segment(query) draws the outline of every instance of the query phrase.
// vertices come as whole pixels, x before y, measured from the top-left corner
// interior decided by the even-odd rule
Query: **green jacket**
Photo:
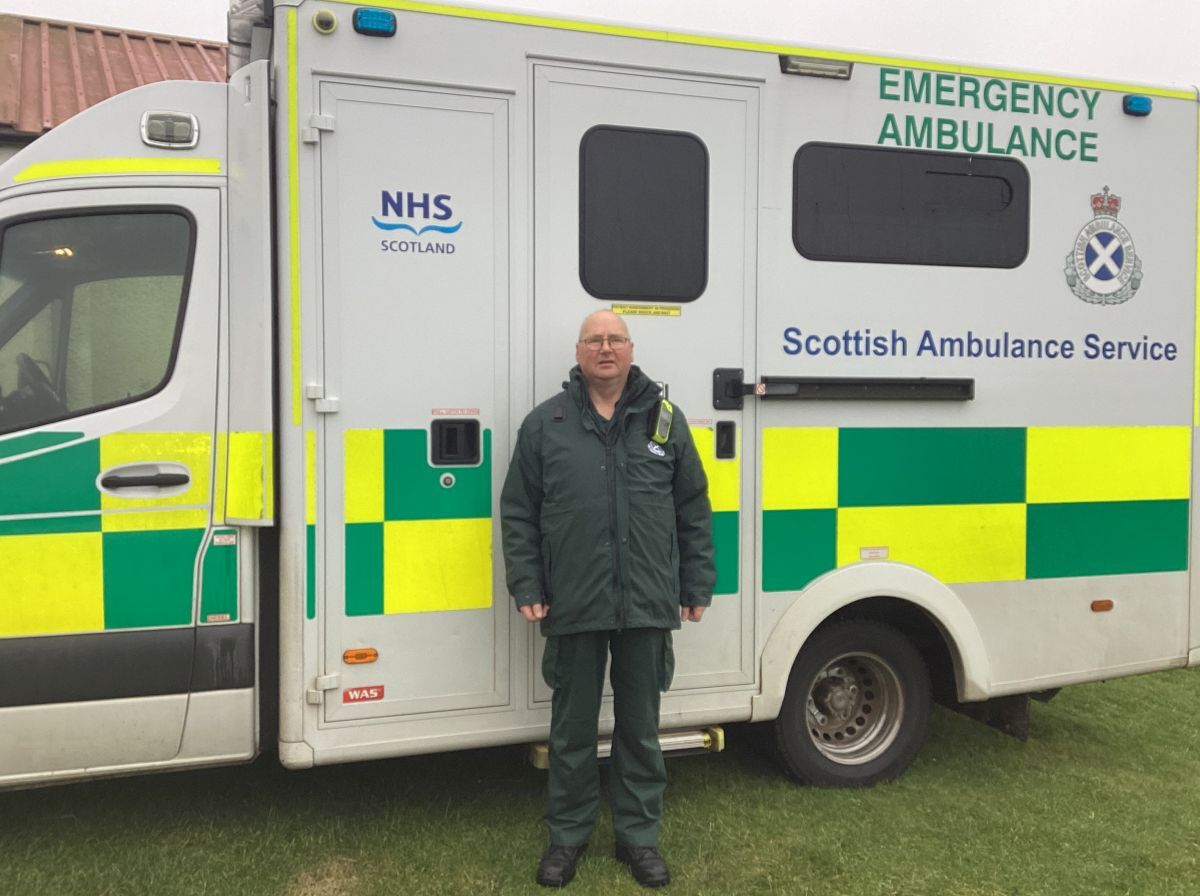
[[[661,446],[650,439],[650,415],[657,412],[661,389],[634,365],[610,426],[605,426],[592,407],[579,366],[574,367],[563,392],[536,407],[523,422],[501,496],[502,531],[508,588],[519,607],[544,602],[550,607],[541,629],[546,636],[630,628],[679,629],[679,606],[709,606],[715,581],[710,507],[706,476],[682,411],[676,406],[667,443]]]

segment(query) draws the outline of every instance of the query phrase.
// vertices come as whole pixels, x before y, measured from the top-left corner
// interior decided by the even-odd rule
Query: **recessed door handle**
[[[155,474],[129,475],[111,474],[101,479],[101,484],[104,488],[113,489],[154,487],[165,488],[187,485],[190,481],[190,475],[182,473],[157,473]]]

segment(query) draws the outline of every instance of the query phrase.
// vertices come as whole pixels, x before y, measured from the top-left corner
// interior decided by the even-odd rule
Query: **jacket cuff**
[[[707,607],[711,605],[712,601],[712,595],[703,593],[693,592],[688,592],[680,595],[680,605],[688,607]]]
[[[528,594],[519,596],[515,595],[513,597],[516,607],[518,608],[544,603],[544,597],[540,594]]]

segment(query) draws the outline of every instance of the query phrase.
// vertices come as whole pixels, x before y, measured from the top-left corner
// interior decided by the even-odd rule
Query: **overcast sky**
[[[1188,85],[1200,84],[1200,0],[877,0],[604,0],[602,16],[596,13],[600,0],[515,0],[486,4],[465,0],[464,5],[486,5],[519,10],[750,37],[772,38],[794,43],[965,62],[978,66],[1009,67],[1128,81]],[[0,11],[218,40],[224,40],[227,0],[0,0]]]

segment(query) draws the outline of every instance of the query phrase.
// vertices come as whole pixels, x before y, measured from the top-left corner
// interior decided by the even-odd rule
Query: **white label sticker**
[[[860,548],[860,560],[884,560],[888,559],[889,549],[885,546],[874,546],[872,547],[864,547]]]
[[[219,533],[214,535],[213,540],[213,544],[216,546],[231,546],[236,544],[236,534],[232,533]]]

